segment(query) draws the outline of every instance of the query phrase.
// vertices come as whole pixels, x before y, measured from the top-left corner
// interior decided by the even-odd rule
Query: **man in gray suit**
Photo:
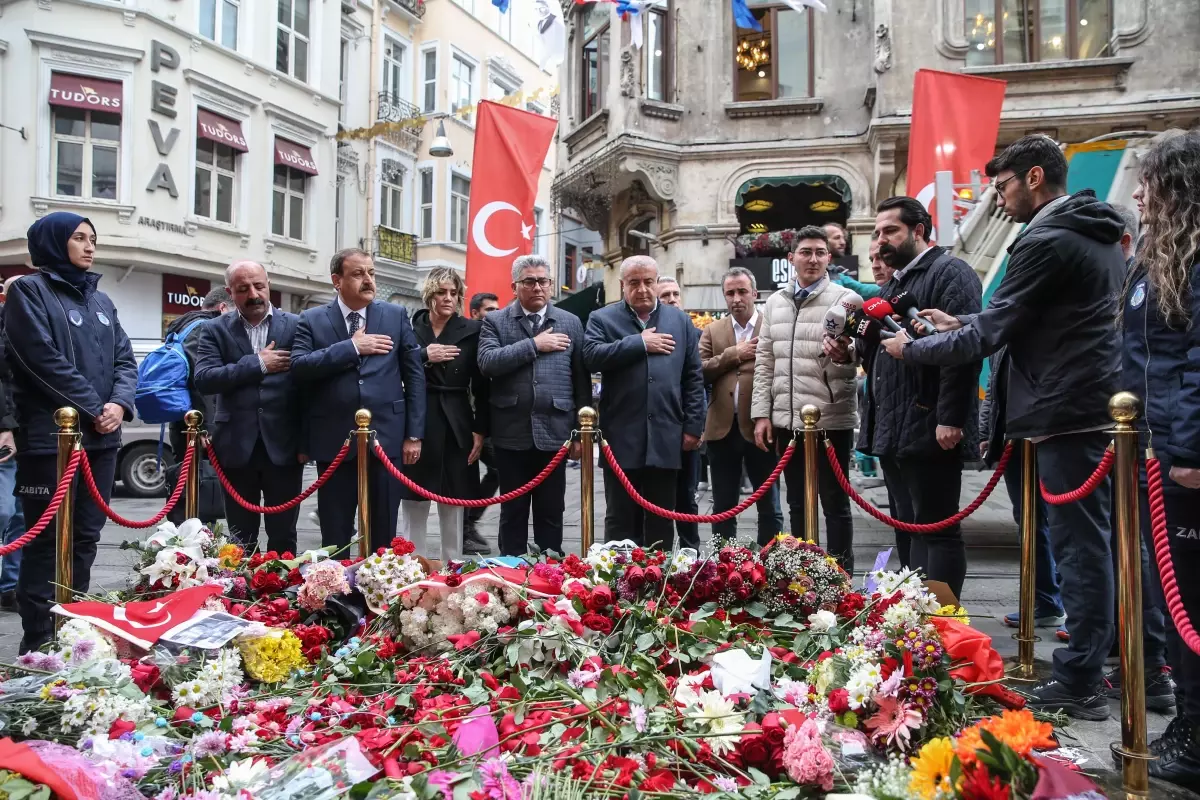
[[[667,509],[675,509],[677,472],[681,466],[681,452],[698,449],[705,422],[705,405],[700,357],[689,316],[679,308],[659,303],[657,288],[658,269],[655,261],[647,256],[635,256],[622,261],[620,273],[623,300],[590,314],[584,338],[584,360],[589,370],[602,372],[600,426],[614,456],[639,493],[652,503]],[[605,472],[605,541],[630,539],[642,545],[673,549],[674,529],[671,520],[641,511],[606,467]]]
[[[517,257],[512,270],[514,301],[484,317],[478,352],[480,371],[491,380],[492,447],[502,495],[524,484],[541,472],[572,434],[578,409],[591,401],[591,383],[582,359],[583,329],[578,317],[549,303],[553,282],[548,262],[538,255]],[[527,553],[529,516],[532,504],[535,544],[541,549],[561,552],[566,483],[565,468],[561,465],[536,490],[501,506],[499,545],[501,555],[518,556]],[[579,458],[579,443],[573,443],[570,457]]]

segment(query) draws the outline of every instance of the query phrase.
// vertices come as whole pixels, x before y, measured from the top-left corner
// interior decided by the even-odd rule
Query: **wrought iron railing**
[[[378,106],[377,121],[392,122],[399,122],[413,119],[415,132],[419,132],[419,128],[423,123],[421,110],[418,106],[402,98],[390,91],[380,91],[378,97]]]
[[[426,8],[426,0],[393,0],[395,3],[419,18],[423,18]]]
[[[413,234],[404,232],[387,226],[380,225],[375,228],[373,253],[375,257],[382,258],[395,262],[415,265],[417,261],[417,237]]]

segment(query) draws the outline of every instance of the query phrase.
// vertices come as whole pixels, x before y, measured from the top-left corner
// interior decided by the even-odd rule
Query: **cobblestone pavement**
[[[962,527],[967,545],[969,569],[962,600],[971,617],[973,626],[991,635],[997,650],[1005,657],[1016,655],[1016,643],[1000,621],[1004,614],[1016,609],[1018,590],[1018,562],[1017,531],[1008,497],[1001,486]],[[1101,723],[1075,723],[1065,731],[1064,744],[1086,751],[1085,770],[1110,770],[1109,744],[1120,739],[1119,702],[1113,700],[1111,720]],[[109,524],[104,529],[92,578],[93,589],[120,586],[130,573],[131,556],[118,548],[122,541],[148,535]],[[860,572],[873,563],[878,553],[894,544],[894,532],[853,506],[856,562]],[[580,541],[579,468],[571,467],[568,472],[568,499],[565,523],[565,551],[578,552]],[[162,507],[163,499],[130,499],[118,485],[113,505],[122,516],[147,519]],[[0,662],[15,658],[20,638],[19,619],[15,613],[0,613]],[[320,545],[315,496],[303,503],[298,529],[301,550]],[[964,505],[978,494],[992,473],[970,471],[964,474],[962,496]],[[867,488],[872,484],[856,472],[852,478],[873,505],[885,508],[888,498],[882,486]],[[487,509],[479,528],[495,549],[499,511],[494,506]],[[1051,630],[1038,631],[1044,638],[1035,646],[1038,661],[1047,664],[1056,645]],[[754,539],[756,513],[753,506],[738,518],[738,534]],[[602,539],[604,504],[603,481],[596,475],[596,511],[597,539]],[[1150,713],[1149,726],[1153,736],[1164,728],[1168,718]],[[700,513],[711,513],[712,495],[707,491],[700,493]],[[312,467],[305,472],[305,486],[317,477]],[[706,541],[710,534],[709,526],[702,525],[701,535]],[[427,540],[435,544],[440,539],[431,532]],[[431,515],[430,526],[436,525],[436,515]],[[893,554],[891,566],[899,566]]]

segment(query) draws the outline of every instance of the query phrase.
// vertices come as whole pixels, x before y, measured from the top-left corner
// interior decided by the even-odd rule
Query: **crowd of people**
[[[843,472],[855,450],[880,464],[893,517],[911,523],[939,523],[958,512],[963,466],[982,458],[994,464],[1008,439],[1034,441],[1039,475],[1050,492],[1074,490],[1093,472],[1111,439],[1107,401],[1120,388],[1135,392],[1147,403],[1142,429],[1164,465],[1172,555],[1184,575],[1200,558],[1200,133],[1163,134],[1143,159],[1136,213],[1101,202],[1089,191],[1066,193],[1066,161],[1059,146],[1045,136],[1024,136],[986,165],[1000,207],[1025,227],[1009,249],[1007,271],[985,308],[973,268],[934,241],[930,213],[913,197],[892,197],[879,204],[869,252],[872,284],[830,269],[848,244],[841,226],[803,227],[791,243],[794,278],[760,302],[755,275],[734,266],[720,280],[728,314],[699,331],[681,306],[681,286],[648,256],[627,257],[619,266],[621,298],[582,320],[552,302],[554,268],[540,255],[521,256],[512,263],[512,301],[502,307],[494,294],[473,295],[452,268],[428,272],[418,313],[377,299],[373,256],[360,249],[342,250],[330,262],[334,301],[296,315],[272,306],[267,269],[251,260],[234,262],[200,309],[171,328],[186,335],[193,405],[204,410],[212,446],[233,488],[252,503],[281,504],[299,494],[306,462],[323,472],[339,455],[358,409],[368,409],[378,445],[413,480],[431,492],[465,499],[512,491],[542,472],[568,441],[599,374],[599,422],[614,458],[638,493],[661,508],[695,512],[704,449],[715,514],[736,506],[745,480],[761,486],[801,427],[801,408],[812,403]],[[121,423],[133,419],[137,365],[115,308],[92,270],[98,235],[88,219],[58,211],[35,222],[27,234],[34,273],[6,286],[0,430],[0,514],[11,489],[28,524],[42,516],[56,484],[54,409],[68,404],[81,414],[82,443],[104,498],[111,495]],[[1050,680],[1032,690],[1031,704],[1088,719],[1104,719],[1115,676],[1103,674],[1115,633],[1112,501],[1108,480],[1080,502],[1037,507],[1038,625],[1063,627]],[[1180,712],[1156,748],[1155,773],[1183,783],[1200,782],[1200,659],[1182,644],[1165,610],[1156,571],[1144,556],[1148,701]],[[536,548],[562,550],[567,467],[560,465],[538,488],[500,508],[498,552],[517,556]],[[605,464],[604,538],[665,548],[700,546],[700,527],[643,511]],[[22,651],[39,647],[51,637],[55,539],[42,535],[22,550],[15,597],[23,622]],[[374,457],[369,466],[371,532],[380,540],[401,531],[427,556],[429,502],[400,485]],[[956,525],[928,534],[895,533],[899,562],[963,595],[968,555]],[[324,546],[346,547],[355,533],[356,469],[343,467],[319,489],[317,514]],[[817,470],[827,549],[849,572],[855,568],[851,506],[823,452]],[[477,526],[480,511],[438,504],[441,559],[491,553]],[[82,491],[74,498],[75,590],[86,592],[104,515]],[[783,471],[791,530],[804,529],[804,453],[799,449]],[[833,324],[877,298],[906,298],[921,311],[843,327]],[[248,548],[259,547],[260,516],[226,497],[224,514],[231,533]],[[779,488],[773,486],[757,503],[757,538],[764,544],[785,528]],[[295,552],[297,511],[266,516],[266,548]],[[12,603],[12,555],[0,575],[0,606]],[[1007,486],[1020,517],[1020,469],[1010,461]],[[977,383],[984,358],[990,358],[990,388],[981,405]],[[1184,604],[1200,610],[1200,587],[1182,582]],[[733,535],[735,520],[713,525],[713,535]],[[1149,515],[1143,490],[1142,526],[1148,539]]]

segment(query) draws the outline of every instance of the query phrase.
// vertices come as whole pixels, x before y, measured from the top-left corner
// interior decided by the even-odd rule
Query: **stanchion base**
[[[1126,792],[1123,787],[1121,771],[1104,771],[1097,773],[1088,772],[1090,776],[1101,789],[1107,797],[1116,800],[1137,800],[1143,796],[1138,794]],[[1200,795],[1174,784],[1151,778],[1147,796],[1157,800],[1200,800]]]
[[[1018,688],[1042,682],[1050,678],[1052,674],[1052,662],[1035,658],[1032,667],[1032,671],[1027,673],[1019,662],[1016,656],[1004,659],[1005,673],[1005,682]]]

